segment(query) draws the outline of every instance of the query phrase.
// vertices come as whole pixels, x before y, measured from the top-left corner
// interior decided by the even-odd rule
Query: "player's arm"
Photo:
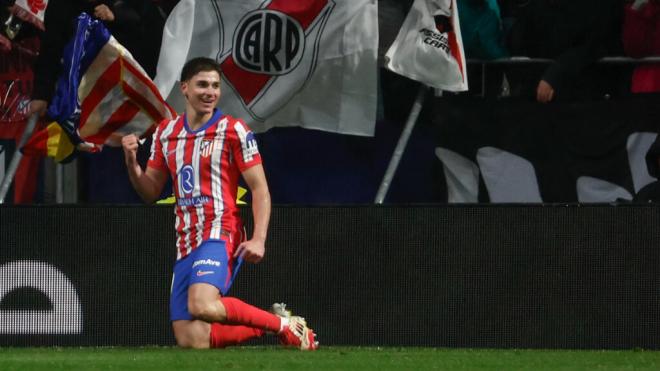
[[[134,134],[130,134],[122,138],[122,145],[124,152],[125,161],[127,168],[130,180],[133,186],[142,199],[147,203],[154,203],[160,195],[163,188],[167,180],[167,174],[155,168],[149,167],[145,170],[142,169],[137,160],[138,138]]]
[[[240,244],[233,256],[242,256],[247,262],[257,263],[263,258],[265,251],[265,243],[271,211],[271,200],[266,178],[264,173],[263,166],[261,164],[250,167],[241,174],[252,194],[252,210],[254,222],[254,229],[252,238]]]

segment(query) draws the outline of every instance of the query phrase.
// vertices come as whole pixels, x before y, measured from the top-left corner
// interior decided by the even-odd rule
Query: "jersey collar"
[[[197,133],[201,131],[205,131],[207,129],[216,122],[218,121],[218,120],[223,114],[221,110],[217,108],[214,109],[214,113],[212,116],[206,123],[196,130],[192,130],[189,126],[187,120],[187,116],[184,112],[183,117],[183,121],[185,129],[190,133]]]

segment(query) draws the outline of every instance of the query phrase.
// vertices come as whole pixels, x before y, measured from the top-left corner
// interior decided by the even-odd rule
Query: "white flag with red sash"
[[[468,87],[465,58],[463,48],[456,0],[415,0],[394,42],[386,54],[386,67],[394,72],[436,88],[449,91],[466,91]]]
[[[44,31],[44,17],[46,9],[48,4],[48,0],[16,0],[12,8],[12,12],[17,16],[23,20],[29,22],[33,24],[40,29]]]
[[[21,21],[27,22],[32,24],[37,28],[44,31],[44,14],[49,0],[16,0],[12,5],[8,7],[9,17],[4,21],[3,30],[5,32],[0,32],[0,53],[8,53],[12,48],[12,41],[17,35],[21,28]],[[19,47],[19,49],[24,49]]]
[[[219,60],[223,69],[220,105],[224,112],[245,120],[254,131],[261,132],[275,126],[297,126],[339,133],[371,136],[374,132],[377,100],[377,3],[373,0],[309,0],[305,1],[275,0],[264,1],[246,0],[205,1],[181,0],[170,14],[165,27],[155,83],[161,92],[175,108],[182,109],[185,104],[176,85],[184,62],[194,57],[204,56]]]

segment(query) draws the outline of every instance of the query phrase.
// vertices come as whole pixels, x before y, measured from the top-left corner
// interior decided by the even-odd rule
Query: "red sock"
[[[238,299],[230,297],[221,297],[220,300],[225,307],[228,323],[248,326],[274,332],[276,333],[280,331],[281,324],[281,320],[278,316],[245,303]]]
[[[213,323],[211,327],[210,338],[210,348],[223,348],[227,346],[241,343],[253,338],[262,336],[265,332],[258,328],[249,327],[240,325],[227,325],[219,323]]]

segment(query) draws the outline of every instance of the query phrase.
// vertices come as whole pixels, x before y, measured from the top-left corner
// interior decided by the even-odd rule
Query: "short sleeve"
[[[151,151],[150,156],[147,163],[147,166],[160,170],[166,173],[168,172],[167,165],[163,153],[162,142],[160,138],[162,131],[163,125],[159,125],[155,132],[153,134],[152,140]]]
[[[251,167],[262,163],[261,157],[258,148],[257,142],[254,134],[246,124],[240,120],[234,120],[230,129],[229,130],[236,134],[236,139],[232,144],[231,149],[233,158],[235,159],[238,167],[241,173]]]

